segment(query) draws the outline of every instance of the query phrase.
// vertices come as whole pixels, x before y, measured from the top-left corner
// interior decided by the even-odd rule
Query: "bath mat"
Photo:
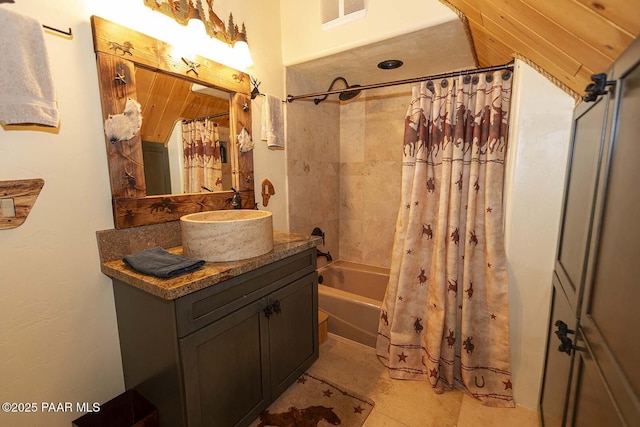
[[[283,427],[311,427],[331,425],[338,425],[352,427],[361,427],[374,407],[373,401],[314,375],[305,373],[274,402],[252,423],[250,427],[264,427],[268,426]]]

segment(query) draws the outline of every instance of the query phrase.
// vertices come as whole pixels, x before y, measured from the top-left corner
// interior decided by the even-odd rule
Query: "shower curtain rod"
[[[513,70],[514,63],[513,61],[506,64],[481,68],[471,69],[434,75],[380,83],[347,88],[315,93],[300,95],[288,95],[286,100],[290,103],[297,99],[310,98],[315,98],[326,95],[337,94],[348,91],[359,90],[364,90],[398,85],[419,82],[427,80],[431,80],[454,77],[462,75],[472,74],[495,71],[504,69]]]
[[[210,119],[224,116],[229,115],[229,112],[223,112],[211,115],[193,119],[189,120],[183,120],[182,123],[185,124],[198,121],[203,121],[207,119]]]

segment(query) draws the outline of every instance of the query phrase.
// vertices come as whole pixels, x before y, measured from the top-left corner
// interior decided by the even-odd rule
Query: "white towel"
[[[15,124],[34,124],[53,127],[57,127],[59,122],[59,115],[56,103],[55,92],[44,37],[43,28],[37,20],[17,13],[2,7],[0,11],[0,121],[6,125]]]
[[[269,148],[284,148],[284,128],[282,100],[278,98],[269,95],[265,95],[265,101],[262,112],[262,140],[266,141]]]

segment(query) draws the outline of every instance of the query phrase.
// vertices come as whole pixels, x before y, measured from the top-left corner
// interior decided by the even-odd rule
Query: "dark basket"
[[[143,397],[136,390],[128,390],[100,406],[100,412],[88,413],[77,419],[72,422],[72,427],[159,427],[157,408]]]

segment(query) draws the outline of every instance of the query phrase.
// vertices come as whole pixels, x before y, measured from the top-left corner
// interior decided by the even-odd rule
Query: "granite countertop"
[[[231,262],[206,262],[203,267],[195,271],[172,278],[165,279],[139,273],[126,265],[121,259],[103,262],[101,266],[102,272],[108,276],[138,288],[146,292],[166,300],[172,300],[219,283],[306,250],[320,245],[322,241],[321,237],[274,231],[274,248],[271,252],[257,257]],[[183,255],[182,245],[177,247],[165,248],[168,252]]]

